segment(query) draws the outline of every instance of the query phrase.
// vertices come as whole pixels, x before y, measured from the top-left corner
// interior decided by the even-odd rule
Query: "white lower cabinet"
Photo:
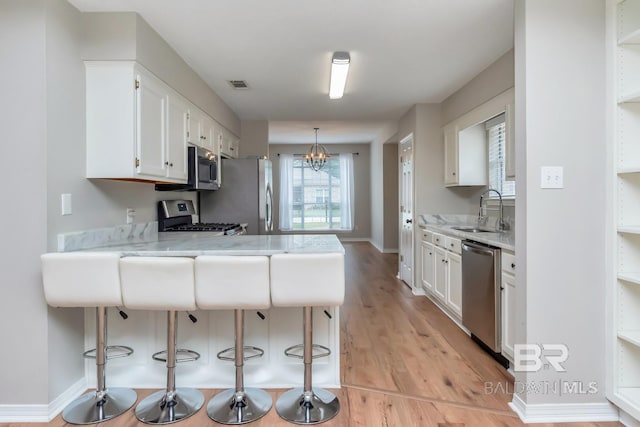
[[[434,253],[433,268],[433,279],[432,294],[443,303],[456,316],[460,318],[462,314],[461,308],[462,304],[462,271],[461,256],[459,252],[461,247],[461,241],[455,238],[442,235],[437,233],[433,233]],[[423,270],[425,269],[424,258],[423,259]]]
[[[423,290],[428,293],[432,293],[433,289],[435,269],[435,260],[436,258],[434,245],[427,241],[423,240],[421,243],[422,271],[421,274]]]
[[[513,253],[503,250],[501,257],[502,272],[501,275],[501,323],[502,333],[501,338],[502,344],[501,346],[503,355],[513,362],[514,352],[515,328],[515,318],[514,314],[515,306],[515,290],[516,286],[515,269],[515,256]]]

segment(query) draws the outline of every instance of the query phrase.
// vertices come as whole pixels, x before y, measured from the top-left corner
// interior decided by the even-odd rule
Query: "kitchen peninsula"
[[[205,233],[152,233],[142,239],[129,238],[130,243],[119,243],[106,246],[75,248],[87,252],[112,252],[123,256],[170,256],[193,257],[201,255],[227,255],[238,256],[257,255],[270,256],[275,254],[344,253],[344,249],[335,235],[264,235],[212,236]],[[284,356],[283,349],[302,342],[302,308],[273,307],[266,310],[247,310],[245,314],[245,345],[259,347],[265,350],[264,357],[247,360],[245,364],[245,379],[247,386],[266,388],[285,388],[302,385],[303,364],[301,360]],[[127,345],[135,348],[132,357],[111,359],[107,365],[109,386],[123,386],[137,388],[163,388],[166,380],[165,364],[151,360],[151,355],[166,347],[166,313],[161,311],[126,310],[129,319],[122,319],[114,310],[109,317],[109,344]],[[187,313],[178,313],[178,347],[196,351],[202,356],[196,361],[178,364],[177,381],[179,386],[202,388],[224,388],[234,384],[235,367],[232,362],[218,360],[216,354],[234,344],[233,310],[203,310],[190,313],[197,318],[197,322],[190,321]],[[329,347],[332,351],[328,357],[316,359],[313,364],[314,385],[327,388],[340,388],[339,351],[339,307],[316,307],[314,311],[313,332],[314,343]],[[95,343],[94,309],[87,309],[85,313],[85,348],[92,348]],[[91,382],[95,378],[93,361],[86,361],[86,376]],[[73,245],[69,246],[60,250],[69,250]]]

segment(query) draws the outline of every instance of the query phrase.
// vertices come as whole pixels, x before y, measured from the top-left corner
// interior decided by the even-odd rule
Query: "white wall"
[[[355,195],[354,206],[354,225],[356,229],[351,232],[334,232],[342,239],[369,239],[371,234],[370,155],[370,144],[333,144],[327,145],[327,150],[331,153],[360,153],[353,156],[354,162],[354,191]],[[279,208],[278,204],[280,191],[280,170],[278,154],[305,154],[309,145],[287,144],[270,144],[270,158],[273,163],[274,195],[274,233],[279,235]]]
[[[604,251],[606,162],[605,131],[605,3],[599,0],[545,0],[527,1],[517,0],[516,5],[516,151],[518,174],[517,189],[519,201],[516,207],[516,252],[518,268],[517,296],[520,307],[526,307],[516,341],[530,343],[559,343],[567,345],[570,351],[565,374],[547,368],[530,374],[516,373],[516,380],[526,383],[565,381],[597,382],[598,392],[593,394],[562,394],[526,392],[517,394],[528,405],[552,403],[605,403],[605,255]],[[564,166],[564,190],[539,189],[540,166]]]

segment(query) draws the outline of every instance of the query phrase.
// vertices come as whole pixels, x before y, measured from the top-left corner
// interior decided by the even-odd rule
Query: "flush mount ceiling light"
[[[350,56],[348,52],[334,52],[332,60],[330,84],[329,95],[330,99],[339,99],[343,97],[344,90],[348,73],[350,61]]]
[[[329,156],[326,149],[323,145],[318,145],[318,137],[317,137],[319,128],[314,128],[315,132],[315,144],[311,145],[308,151],[305,155],[305,160],[308,166],[315,171],[319,171],[326,163]]]

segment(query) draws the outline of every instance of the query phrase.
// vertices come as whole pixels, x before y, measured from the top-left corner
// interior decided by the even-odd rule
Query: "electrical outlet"
[[[563,167],[559,166],[542,166],[541,169],[541,188],[552,189],[558,189],[563,188]]]
[[[126,211],[126,224],[132,224],[135,216],[135,212],[137,212],[132,208],[127,208]]]
[[[72,213],[72,195],[69,193],[63,193],[65,194],[61,194],[61,215],[71,215]]]

